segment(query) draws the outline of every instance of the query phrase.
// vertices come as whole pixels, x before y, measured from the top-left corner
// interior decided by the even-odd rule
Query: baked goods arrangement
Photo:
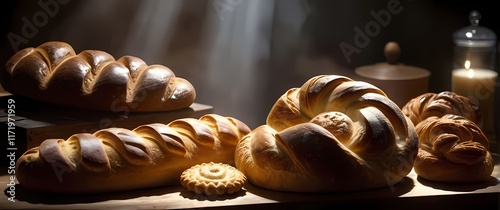
[[[228,194],[232,194],[240,190],[246,182],[246,178],[244,174],[229,164],[209,162],[211,163],[204,163],[198,164],[186,170],[181,174],[180,179],[182,186],[189,190],[194,192],[197,194],[203,194],[208,196]]]
[[[446,91],[439,93],[429,93],[423,94],[411,100],[402,108],[404,113],[414,121],[417,134],[419,137],[419,147],[418,154],[414,163],[414,169],[418,176],[432,181],[456,183],[465,183],[485,181],[490,178],[494,168],[494,164],[493,159],[489,150],[489,141],[477,124],[481,116],[477,106],[467,98],[451,92]]]
[[[148,65],[139,58],[127,55],[116,60],[112,55],[100,50],[85,50],[77,54],[68,43],[53,41],[44,43],[37,47],[20,50],[8,60],[5,67],[1,72],[0,82],[4,89],[12,94],[50,103],[86,109],[103,110],[126,110],[136,112],[176,110],[189,107],[193,103],[196,96],[196,92],[192,84],[185,79],[176,76],[172,70],[162,65]]]
[[[131,190],[169,185],[180,184],[180,177],[182,172],[195,165],[210,162],[234,164],[235,147],[240,139],[250,132],[249,126],[232,117],[225,117],[215,114],[207,114],[198,119],[192,118],[184,118],[175,120],[167,124],[156,123],[143,125],[131,130],[120,128],[109,128],[100,130],[92,134],[88,133],[75,134],[66,140],[60,139],[49,139],[41,143],[39,147],[32,148],[23,154],[17,162],[16,175],[20,184],[30,190],[42,192],[80,194],[96,193]]]
[[[271,190],[299,192],[335,192],[363,190],[394,185],[402,180],[412,169],[418,148],[418,139],[412,123],[395,103],[389,99],[383,91],[369,83],[353,80],[347,77],[335,75],[320,75],[309,79],[299,88],[291,88],[277,100],[267,117],[266,124],[258,127],[242,138],[236,148],[235,157],[236,167],[244,173],[250,183]]]

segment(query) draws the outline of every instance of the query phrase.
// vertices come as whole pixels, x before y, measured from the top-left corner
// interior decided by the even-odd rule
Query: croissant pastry
[[[471,100],[464,96],[448,91],[444,91],[439,93],[425,93],[412,99],[403,106],[402,110],[405,115],[410,118],[414,125],[416,125],[422,121],[432,116],[440,117],[448,114],[452,114],[462,116],[472,121],[477,124],[480,124],[481,120],[481,114],[477,105],[472,102]]]
[[[17,179],[22,186],[31,190],[43,192],[82,194],[121,191],[180,184],[180,176],[183,171],[195,165],[208,162],[216,162],[234,165],[234,151],[239,139],[251,131],[247,125],[234,118],[211,114],[207,114],[198,119],[190,118],[178,119],[166,124],[155,123],[140,126],[132,130],[117,128],[102,129],[92,134],[88,133],[75,134],[66,140],[60,139],[49,139],[42,142],[40,146],[30,149],[21,156],[17,163],[16,173]]]
[[[250,183],[264,188],[281,191],[304,192],[334,192],[360,190],[391,186],[399,182],[411,171],[418,147],[418,139],[411,121],[403,115],[400,108],[387,97],[385,93],[373,85],[359,81],[354,81],[347,77],[334,75],[320,75],[310,79],[299,88],[292,88],[279,98],[270,111],[265,124],[258,127],[242,138],[236,148],[235,164],[238,169],[244,173]]]
[[[488,140],[478,126],[473,122],[462,116],[447,114],[441,117],[434,116],[426,119],[416,126],[416,132],[418,133],[420,141],[418,154],[415,160],[414,167],[416,173],[421,177],[429,180],[443,182],[478,182],[487,180],[491,175],[493,171],[494,165],[492,157],[489,151],[489,144]]]
[[[148,65],[139,58],[131,56],[124,56],[116,60],[109,54],[103,51],[95,50],[86,50],[76,54],[69,44],[62,42],[47,42],[35,48],[26,48],[13,55],[6,63],[6,67],[1,73],[1,83],[5,90],[11,93],[33,99],[50,103],[87,109],[119,111],[136,111],[134,112],[176,110],[188,107],[193,103],[196,96],[195,90],[190,82],[182,78],[176,77],[172,70],[162,65]]]

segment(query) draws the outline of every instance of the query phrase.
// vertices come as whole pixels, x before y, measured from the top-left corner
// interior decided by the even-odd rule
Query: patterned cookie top
[[[215,195],[232,194],[240,190],[247,181],[245,175],[241,172],[235,168],[227,164],[209,162],[211,163],[204,163],[193,166],[182,173],[180,179],[182,186],[193,192],[197,194],[204,194],[208,196]]]

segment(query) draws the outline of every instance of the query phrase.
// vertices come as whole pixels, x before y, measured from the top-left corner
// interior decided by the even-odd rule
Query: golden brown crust
[[[420,139],[419,152],[415,161],[415,172],[421,177],[429,180],[443,182],[478,182],[487,180],[491,175],[493,171],[494,165],[492,157],[489,151],[489,142],[478,126],[471,121],[463,117],[455,115],[445,115],[441,117],[431,117],[424,120],[415,127]]]
[[[117,128],[102,129],[93,134],[85,133],[72,135],[68,140],[58,139],[50,139],[43,142],[40,146],[29,150],[17,160],[16,176],[20,184],[26,188],[37,191],[59,193],[73,193],[78,194],[120,191],[179,184],[179,177],[183,171],[194,165],[211,161],[230,164],[234,163],[234,150],[239,140],[251,130],[243,123],[236,119],[213,114],[203,115],[200,119],[189,118],[179,119],[167,124],[149,124],[140,126],[132,130]]]
[[[86,50],[76,54],[69,44],[62,42],[47,42],[35,48],[27,48],[20,51],[11,57],[6,64],[5,68],[2,72],[1,83],[5,90],[11,93],[50,103],[87,109],[108,110],[122,110],[142,112],[147,111],[157,111],[176,110],[188,107],[193,103],[196,96],[195,90],[191,83],[185,79],[176,77],[172,70],[162,65],[148,65],[139,58],[131,56],[124,56],[116,60],[109,54],[103,51],[95,50]]]
[[[215,195],[232,194],[240,190],[246,182],[246,176],[238,170],[232,166],[227,164],[209,162],[211,163],[204,163],[193,166],[182,173],[180,177],[180,181],[183,187],[198,194],[203,194],[208,196]]]
[[[402,109],[403,113],[410,118],[414,125],[416,125],[422,121],[430,117],[434,116],[439,117],[443,116],[447,114],[452,114],[462,116],[472,121],[478,125],[481,121],[481,114],[477,105],[467,98],[467,97],[459,95],[453,92],[448,91],[444,91],[439,93],[425,93],[412,99],[405,104]]]
[[[244,137],[237,146],[235,159],[237,168],[244,173],[252,184],[273,190],[303,192],[363,190],[393,185],[400,181],[411,171],[417,151],[417,137],[412,123],[403,114],[397,105],[390,100],[381,90],[367,83],[354,81],[346,77],[333,75],[322,75],[311,78],[300,88],[292,88],[279,98],[269,113],[266,125],[260,126]]]

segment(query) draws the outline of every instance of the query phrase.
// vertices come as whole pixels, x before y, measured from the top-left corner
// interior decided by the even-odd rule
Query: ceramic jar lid
[[[384,48],[384,52],[387,62],[375,63],[377,64],[360,67],[355,70],[356,74],[360,76],[363,81],[370,83],[378,87],[386,93],[389,98],[399,106],[402,107],[411,99],[428,91],[428,80],[430,76],[430,72],[422,68],[402,64],[397,61],[401,53],[399,45],[395,42],[388,42]]]
[[[430,72],[422,68],[411,66],[405,65],[397,62],[400,55],[401,51],[399,44],[395,42],[388,42],[384,49],[384,54],[388,62],[377,63],[372,65],[364,66],[355,69],[355,73],[366,78],[381,80],[411,80],[425,78],[430,76]]]

